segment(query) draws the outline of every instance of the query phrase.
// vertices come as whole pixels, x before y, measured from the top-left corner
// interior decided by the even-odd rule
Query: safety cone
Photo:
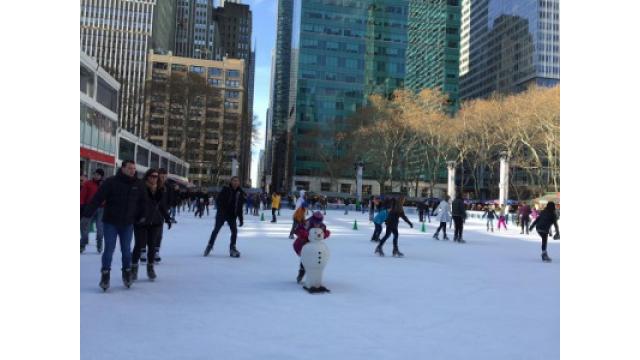
[[[357,221],[358,220],[354,220],[353,229],[354,230],[358,230]]]
[[[264,221],[265,220],[264,217],[264,212],[261,213],[260,221]]]
[[[421,232],[426,232],[426,226],[424,222],[423,221],[421,228]]]

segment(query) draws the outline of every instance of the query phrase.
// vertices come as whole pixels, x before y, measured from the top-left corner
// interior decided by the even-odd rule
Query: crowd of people
[[[244,215],[258,215],[261,210],[271,209],[271,223],[276,223],[283,203],[283,193],[248,193],[243,190],[238,177],[232,177],[229,184],[216,194],[211,194],[204,188],[193,190],[182,189],[177,183],[169,179],[166,169],[148,169],[140,180],[136,174],[136,164],[131,160],[124,160],[116,175],[106,178],[103,169],[96,169],[90,179],[81,175],[80,203],[81,207],[80,230],[81,234],[80,247],[81,255],[86,250],[91,226],[95,223],[97,252],[102,254],[99,286],[105,291],[109,288],[112,260],[117,241],[120,242],[123,284],[128,288],[137,280],[139,263],[146,262],[147,277],[153,281],[157,276],[154,266],[161,261],[160,252],[164,228],[171,229],[176,222],[176,215],[186,211],[193,212],[195,217],[208,216],[211,203],[215,206],[215,222],[203,255],[210,256],[219,233],[226,222],[230,230],[229,256],[235,258],[241,257],[237,247],[238,228],[244,225]],[[373,253],[379,256],[385,256],[383,249],[385,242],[393,235],[393,257],[405,256],[399,249],[399,227],[401,218],[412,229],[413,224],[404,212],[405,196],[373,196],[356,205],[356,210],[367,213],[375,228],[370,240],[377,243]],[[289,238],[294,240],[294,249],[298,255],[306,242],[309,229],[316,227],[322,228],[327,238],[329,233],[323,221],[327,208],[327,197],[315,194],[310,196],[302,189],[298,195],[286,194],[288,202],[294,211]],[[453,242],[464,243],[463,230],[467,215],[467,207],[462,197],[457,195],[451,202],[448,195],[439,201],[429,199],[417,204],[419,219],[422,224],[427,220],[435,219],[440,223],[432,237],[438,241],[442,230],[443,240],[447,240],[447,224],[454,227]],[[554,202],[549,202],[542,212],[525,204],[518,205],[514,221],[524,235],[535,228],[542,240],[542,261],[551,261],[546,249],[549,236],[559,240],[558,215]],[[482,218],[486,218],[487,231],[493,232],[493,222],[497,219],[498,232],[502,226],[506,229],[509,211],[507,207],[490,205],[483,208]],[[296,281],[301,281],[305,273],[301,262]],[[343,200],[346,215],[349,207],[348,199]],[[386,231],[381,239],[383,224]],[[551,226],[555,226],[555,236],[551,230]],[[135,244],[131,250],[132,239]]]

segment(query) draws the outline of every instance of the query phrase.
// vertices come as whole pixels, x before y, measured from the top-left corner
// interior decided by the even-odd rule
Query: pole
[[[508,163],[509,159],[507,152],[500,152],[500,179],[499,188],[500,192],[499,199],[500,206],[504,206],[508,200],[509,180],[509,167]]]
[[[356,165],[356,194],[357,200],[359,204],[362,204],[362,193],[363,179],[362,181],[363,175],[363,163],[359,161]]]
[[[453,161],[449,161],[447,162],[448,172],[448,184],[447,193],[451,199],[455,198],[455,192],[456,194],[455,185],[455,169],[456,163]]]

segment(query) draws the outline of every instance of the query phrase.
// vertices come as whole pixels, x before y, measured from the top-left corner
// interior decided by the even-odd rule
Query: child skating
[[[551,262],[552,260],[547,253],[547,241],[550,234],[551,226],[555,226],[555,233],[554,240],[560,240],[559,227],[557,221],[557,217],[554,202],[548,202],[545,208],[528,228],[531,230],[535,227],[542,240],[542,252],[541,257],[544,262]]]

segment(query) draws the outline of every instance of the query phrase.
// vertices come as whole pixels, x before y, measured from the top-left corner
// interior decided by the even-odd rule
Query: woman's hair
[[[548,202],[544,210],[550,212],[555,213],[556,206],[554,202],[550,201],[551,202]]]
[[[142,180],[147,181],[150,176],[154,173],[159,174],[158,170],[157,170],[153,168],[149,168],[145,173]]]

